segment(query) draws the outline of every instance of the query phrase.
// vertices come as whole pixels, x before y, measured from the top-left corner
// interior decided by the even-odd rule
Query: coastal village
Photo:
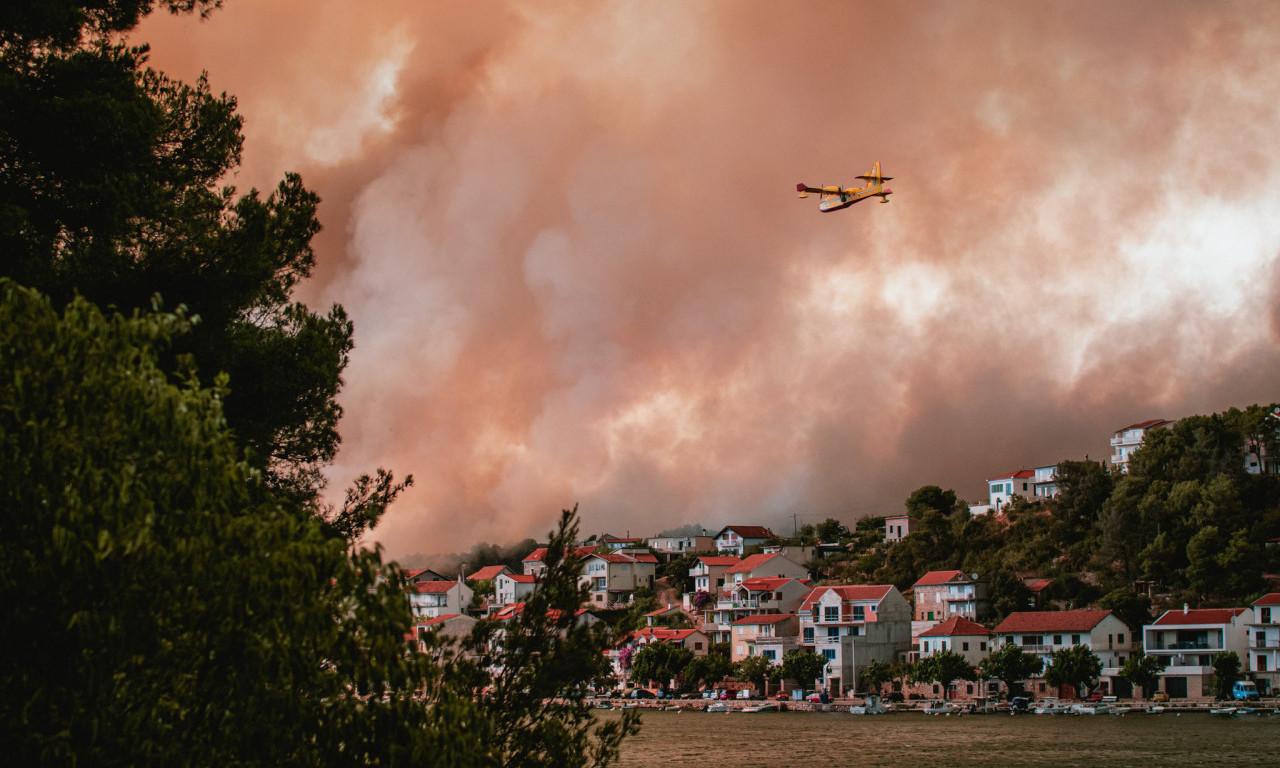
[[[1225,696],[1218,660],[1234,653],[1234,698],[1251,701],[1272,696],[1280,687],[1280,588],[1236,606],[1194,607],[1184,603],[1161,611],[1149,622],[1136,625],[1103,606],[1060,606],[1044,598],[1053,580],[1025,573],[1027,604],[992,621],[989,584],[983,573],[955,569],[923,571],[906,590],[891,584],[845,584],[822,580],[807,564],[839,543],[793,544],[767,527],[743,522],[700,534],[645,537],[595,535],[565,555],[580,566],[579,582],[588,596],[578,618],[589,622],[632,605],[642,593],[658,606],[642,615],[642,625],[627,630],[607,656],[612,674],[599,688],[616,696],[748,700],[905,702],[899,706],[990,707],[999,702],[1153,699],[1159,702],[1203,703]],[[536,548],[524,556],[520,569],[494,564],[451,578],[426,568],[410,572],[408,593],[420,637],[432,631],[462,636],[481,618],[502,620],[518,614],[546,566],[547,548]],[[631,663],[643,649],[656,644],[686,650],[688,660],[721,653],[738,670],[746,660],[763,659],[772,669],[752,682],[729,675],[717,680],[647,679],[632,673]],[[967,507],[970,516],[999,516],[1018,499],[1053,499],[1058,493],[1055,465],[1004,473],[988,479],[988,498]],[[1173,422],[1152,420],[1119,428],[1112,438],[1112,466],[1122,472],[1149,433]],[[1014,645],[1037,672],[1016,680],[982,673],[992,653]],[[916,534],[917,519],[906,514],[883,517],[881,547],[895,547]],[[1049,671],[1065,650],[1094,659],[1093,672],[1066,683]],[[1259,444],[1244,452],[1247,474],[1280,474],[1280,462]],[[788,679],[780,671],[790,654],[815,656],[813,680]],[[673,560],[689,564],[686,590],[675,589],[657,574]],[[942,655],[964,659],[959,673],[922,674],[926,660]],[[1150,672],[1138,682],[1125,663],[1145,657]]]

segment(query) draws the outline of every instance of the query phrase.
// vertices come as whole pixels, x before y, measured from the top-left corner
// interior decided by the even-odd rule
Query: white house
[[[742,557],[746,548],[763,545],[766,541],[775,538],[775,534],[765,526],[731,525],[721,529],[714,537],[716,549],[723,553],[732,553]]]
[[[522,601],[534,591],[538,580],[537,576],[521,574],[501,573],[493,580],[494,590],[494,602],[498,605],[505,605]]]
[[[885,542],[894,542],[899,541],[908,536],[916,526],[918,521],[905,514],[901,515],[891,516],[885,518]]]
[[[655,553],[677,556],[689,553],[714,552],[716,548],[714,539],[710,536],[700,535],[696,536],[654,537],[647,540],[648,545]]]
[[[896,662],[899,654],[907,652],[911,645],[911,607],[893,585],[846,585],[815,587],[802,604],[799,613],[801,637],[800,646],[809,648],[827,661],[821,682],[834,696],[856,688],[858,671],[873,659]]]
[[[1243,664],[1249,657],[1249,630],[1254,618],[1251,608],[1190,609],[1184,604],[1183,608],[1167,611],[1150,624],[1143,627],[1143,645],[1145,654],[1160,658],[1165,668],[1160,675],[1162,688],[1171,698],[1212,697],[1213,656],[1219,652],[1234,651]]]
[[[998,512],[1015,495],[1030,499],[1033,494],[1032,486],[1035,476],[1035,471],[1022,469],[1010,473],[987,479],[989,490],[989,505]]]
[[[756,655],[766,657],[773,665],[780,665],[786,652],[798,647],[798,623],[796,614],[759,614],[746,616],[733,622],[730,626],[731,633],[730,646],[730,660],[735,663]]]
[[[712,556],[700,556],[694,566],[690,569],[689,574],[694,580],[694,591],[705,591],[715,596],[725,584],[725,571],[739,563],[740,559],[735,556],[712,555]]]
[[[412,615],[416,618],[435,618],[448,613],[463,613],[472,600],[473,590],[461,581],[420,581],[407,586]]]
[[[628,554],[617,552],[591,554],[583,560],[579,583],[585,583],[590,593],[589,599],[593,605],[605,606],[630,602],[632,595],[637,588],[643,587],[652,588],[656,575],[657,557],[649,553]]]
[[[772,614],[795,613],[812,589],[807,581],[783,577],[757,577],[730,584],[722,590],[714,606],[706,611],[708,619],[703,626],[715,642],[728,642],[731,624],[744,617],[760,614]]]
[[[1074,646],[1083,645],[1096,655],[1102,663],[1100,686],[1105,691],[1119,695],[1127,695],[1130,691],[1128,684],[1118,678],[1120,668],[1138,646],[1138,638],[1127,624],[1109,610],[1070,610],[1066,611],[1033,611],[1012,613],[994,628],[994,647],[998,648],[1007,643],[1019,645],[1025,653],[1037,656],[1047,667],[1054,652]],[[1047,685],[1040,679],[1038,693],[1047,693]]]
[[[1263,695],[1280,689],[1280,593],[1270,593],[1252,602],[1253,622],[1248,626],[1249,642],[1249,661],[1246,669],[1253,674],[1260,690],[1264,691]]]
[[[1127,467],[1131,454],[1142,446],[1146,433],[1152,430],[1165,427],[1174,422],[1164,419],[1153,419],[1124,427],[1115,431],[1110,442],[1112,450],[1111,461],[1112,467],[1122,472],[1127,472]]]
[[[1052,498],[1057,496],[1059,492],[1057,473],[1057,464],[1037,467],[1033,470],[1032,489],[1032,497],[1039,499]]]
[[[748,579],[763,578],[807,579],[810,575],[804,568],[779,553],[770,554],[762,553],[748,556],[725,570],[726,586],[740,583]]]
[[[917,641],[917,649],[920,658],[926,658],[940,651],[947,650],[961,655],[973,666],[980,664],[989,654],[989,647],[991,632],[985,627],[961,616],[954,616],[921,633]]]

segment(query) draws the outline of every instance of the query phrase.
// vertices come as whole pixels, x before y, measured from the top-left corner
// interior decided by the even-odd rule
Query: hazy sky
[[[300,297],[318,308],[341,302],[357,324],[334,488],[381,465],[417,479],[373,536],[393,554],[449,552],[546,533],[560,509],[580,502],[585,532],[648,534],[684,523],[790,525],[899,511],[912,489],[934,483],[981,500],[987,477],[1070,458],[1105,458],[1112,431],[1129,423],[1280,400],[1280,2],[816,2],[655,0],[580,2],[231,0],[208,20],[153,18],[133,38],[152,43],[154,66],[186,80],[207,69],[214,88],[237,95],[248,140],[237,186],[268,188],[293,169],[324,198],[317,273]],[[892,205],[869,201],[830,215],[795,194],[795,183],[849,185],[877,159],[894,179]]]

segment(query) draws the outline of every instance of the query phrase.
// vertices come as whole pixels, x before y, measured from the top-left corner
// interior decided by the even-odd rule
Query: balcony
[[[716,610],[723,610],[744,609],[755,610],[760,607],[760,600],[719,600],[716,604]]]
[[[1186,641],[1178,643],[1165,644],[1157,643],[1151,645],[1147,647],[1148,652],[1175,651],[1195,650],[1198,651],[1210,651],[1215,652],[1225,650],[1219,645],[1212,645],[1207,641]]]

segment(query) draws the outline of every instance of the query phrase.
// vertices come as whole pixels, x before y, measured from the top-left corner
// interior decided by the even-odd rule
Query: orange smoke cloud
[[[393,554],[463,550],[478,541],[511,541],[548,530],[558,509],[580,501],[586,530],[641,534],[685,523],[755,522],[786,530],[793,513],[803,522],[895,512],[913,488],[934,482],[980,499],[986,478],[1022,466],[1106,454],[1109,433],[1122,424],[1273,400],[1280,367],[1280,77],[1280,7],[1272,3],[1071,2],[1026,4],[516,3],[386,2],[363,8],[330,1],[231,2],[208,21],[154,18],[140,31],[158,68],[187,79],[206,68],[215,87],[237,94],[246,123],[246,162],[234,183],[269,187],[285,170],[299,170],[324,199],[317,274],[304,300],[345,304],[356,324],[356,348],[345,380],[344,446],[334,483],[383,465],[419,480],[374,534]],[[825,215],[792,194],[795,182],[850,184],[877,159],[894,178],[894,202]]]

